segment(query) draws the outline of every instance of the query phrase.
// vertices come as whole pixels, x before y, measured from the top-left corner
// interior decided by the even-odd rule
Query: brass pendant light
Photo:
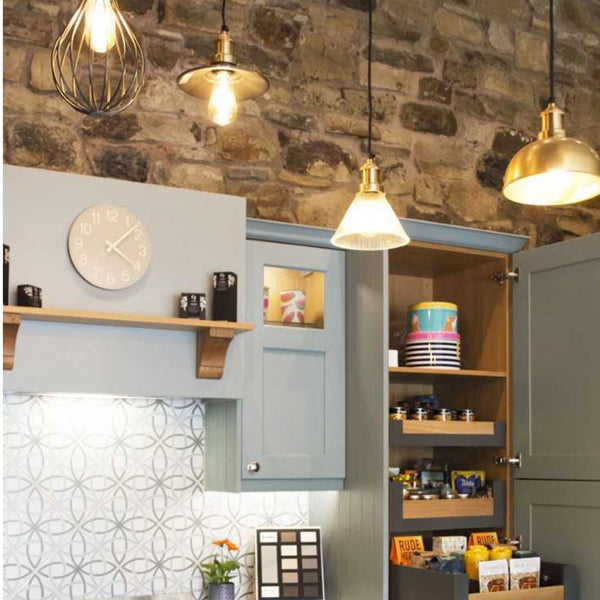
[[[368,13],[369,34],[368,45],[368,159],[360,169],[361,182],[359,190],[330,241],[333,245],[344,249],[366,251],[386,250],[407,245],[410,240],[384,193],[380,178],[380,172],[374,160],[375,156],[372,150],[372,40],[373,36],[372,25],[372,0],[369,0]]]
[[[597,153],[586,144],[574,138],[567,137],[563,124],[563,111],[559,109],[555,103],[554,82],[554,1],[550,0],[549,55],[549,68],[550,96],[547,108],[541,113],[542,129],[537,140],[522,148],[512,159],[504,175],[503,193],[509,200],[523,204],[543,206],[559,206],[585,201],[600,195],[600,159]]]
[[[210,117],[217,125],[224,126],[231,124],[237,116],[238,110],[238,103],[246,99],[254,98],[263,95],[269,89],[269,81],[261,74],[238,67],[233,51],[233,45],[225,19],[226,0],[222,1],[222,29],[216,44],[216,52],[210,65],[191,69],[186,71],[179,76],[177,81],[180,88],[185,92],[193,96],[209,100],[208,111]]]
[[[58,92],[73,108],[83,113],[100,116],[119,112],[125,109],[136,99],[144,83],[145,62],[141,45],[120,11],[116,0],[83,0],[53,47],[51,62],[53,78]]]

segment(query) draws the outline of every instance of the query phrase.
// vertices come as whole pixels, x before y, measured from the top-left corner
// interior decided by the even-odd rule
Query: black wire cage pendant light
[[[180,88],[186,93],[209,101],[208,112],[212,121],[221,126],[229,125],[236,119],[238,112],[238,103],[244,100],[257,97],[262,95],[269,89],[269,81],[260,73],[240,68],[233,53],[233,45],[226,22],[226,0],[223,0],[221,9],[222,17],[222,25],[220,34],[216,42],[216,51],[210,65],[195,68],[185,71],[179,76],[177,81]]]
[[[138,95],[144,82],[145,62],[141,45],[120,11],[116,0],[83,0],[55,44],[51,56],[53,78],[59,94],[75,109],[83,113],[100,116],[119,112],[131,105]]]
[[[375,162],[375,155],[372,149],[372,123],[373,119],[372,78],[373,0],[369,0],[368,7],[368,158],[360,169],[360,188],[330,241],[333,245],[344,249],[366,251],[388,250],[410,244],[410,239],[386,197],[380,179],[380,171]]]

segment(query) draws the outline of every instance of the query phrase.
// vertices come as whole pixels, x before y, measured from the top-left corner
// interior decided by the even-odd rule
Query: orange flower
[[[225,546],[231,551],[235,551],[239,550],[239,547],[229,540],[227,539],[223,539],[221,540],[214,540],[213,544],[221,547]]]

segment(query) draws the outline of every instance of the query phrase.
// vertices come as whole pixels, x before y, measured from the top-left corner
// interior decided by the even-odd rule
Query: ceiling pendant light
[[[360,169],[360,175],[361,181],[359,190],[330,241],[333,245],[344,249],[366,251],[386,250],[403,246],[409,243],[410,239],[384,194],[380,179],[380,171],[374,160],[375,156],[372,150],[372,34],[372,0],[369,0],[368,20],[369,24],[368,55],[368,159]]]
[[[554,1],[550,0],[549,55],[549,70],[550,96],[547,108],[541,113],[542,129],[537,140],[524,147],[513,157],[504,175],[503,195],[510,200],[521,204],[544,206],[560,206],[585,201],[600,195],[600,159],[597,153],[586,144],[574,138],[567,137],[563,124],[563,112],[555,105],[554,81]]]
[[[178,77],[178,84],[183,91],[189,94],[209,101],[208,112],[212,121],[221,126],[229,125],[236,119],[238,112],[238,103],[244,100],[257,97],[262,95],[269,89],[269,82],[262,74],[237,67],[237,63],[233,51],[233,45],[225,19],[226,0],[222,1],[222,29],[216,44],[216,52],[210,65],[187,70]]]
[[[52,72],[57,91],[73,108],[85,114],[102,115],[120,112],[126,108],[135,100],[141,89],[144,81],[145,63],[141,45],[120,11],[116,0],[83,0],[64,30],[55,42],[51,59]]]

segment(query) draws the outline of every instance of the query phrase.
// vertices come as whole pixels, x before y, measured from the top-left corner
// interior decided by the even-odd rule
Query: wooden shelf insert
[[[493,600],[564,600],[565,596],[565,589],[563,585],[552,586],[537,588],[526,590],[512,590],[501,592],[493,592]],[[490,593],[470,593],[468,597],[471,600],[489,600]]]
[[[490,517],[494,515],[494,503],[492,498],[478,498],[474,499],[431,500],[405,500],[403,503],[403,519],[409,519],[451,518],[462,517]]]
[[[16,340],[20,323],[26,320],[137,328],[171,330],[197,332],[197,378],[221,379],[225,368],[227,351],[235,335],[254,330],[254,325],[246,323],[162,317],[91,312],[10,306],[5,306],[3,326],[4,345],[3,370],[11,370],[14,366]]]
[[[389,442],[391,447],[413,447],[418,446],[431,447],[491,447],[502,448],[506,446],[506,425],[502,422],[482,421],[470,422],[454,421],[450,422],[432,421],[416,421],[410,420],[400,421],[390,420],[389,427]]]
[[[494,422],[479,421],[471,422],[456,421],[446,422],[430,420],[425,421],[407,420],[402,423],[404,434],[424,434],[447,435],[484,435],[482,436],[494,435]]]
[[[465,377],[495,378],[500,379],[508,377],[506,371],[481,370],[475,370],[463,369],[457,370],[433,368],[409,367],[389,367],[389,374],[395,374],[409,376],[442,378]]]

